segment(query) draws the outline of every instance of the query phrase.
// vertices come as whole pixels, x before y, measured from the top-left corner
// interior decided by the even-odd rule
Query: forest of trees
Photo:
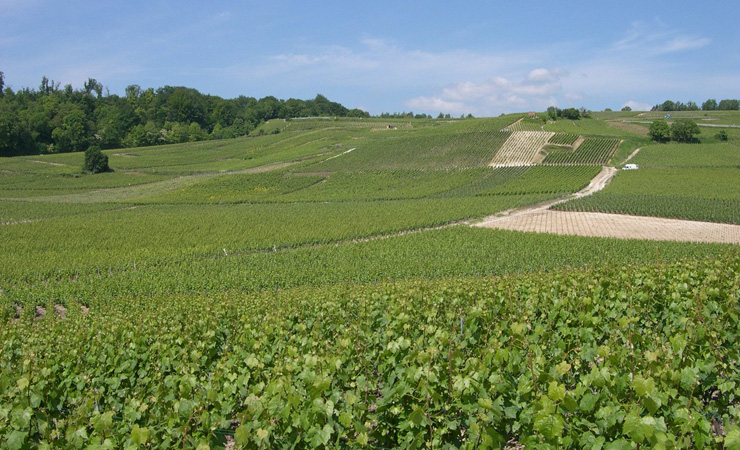
[[[109,94],[98,80],[90,78],[81,89],[75,89],[69,84],[61,88],[59,83],[44,77],[37,89],[26,88],[15,91],[5,87],[3,72],[0,72],[0,156],[82,151],[93,145],[103,149],[144,146],[243,136],[258,128],[260,124],[270,119],[321,116],[352,117],[369,117],[369,113],[358,109],[349,109],[320,95],[311,100],[281,100],[271,96],[258,99],[242,96],[231,100],[203,94],[192,88],[167,86],[156,89],[143,89],[137,85],[127,86],[124,97]]]
[[[697,111],[701,109],[705,111],[720,110],[740,110],[740,101],[736,99],[724,99],[719,102],[715,99],[709,99],[702,103],[701,108],[695,102],[691,101],[684,103],[680,101],[675,101],[667,100],[661,104],[652,107],[651,111]]]

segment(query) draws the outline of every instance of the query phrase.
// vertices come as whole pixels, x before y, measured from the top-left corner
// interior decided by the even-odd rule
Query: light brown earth
[[[740,244],[740,225],[712,223],[653,217],[630,216],[626,215],[583,212],[571,212],[548,210],[539,210],[523,214],[505,217],[476,225],[491,228],[544,233],[585,236],[609,237],[613,238],[697,242],[712,242]]]

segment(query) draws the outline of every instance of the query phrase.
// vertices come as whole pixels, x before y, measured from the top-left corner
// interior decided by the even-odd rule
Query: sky
[[[38,88],[42,76],[79,89],[89,77],[101,82],[111,94],[123,95],[126,87],[135,83],[143,88],[181,85],[224,98],[243,96],[312,99],[319,93],[348,107],[363,109],[372,113],[411,111],[416,113],[488,116],[532,110],[541,111],[549,106],[585,108],[596,111],[627,106],[642,110],[667,100],[701,103],[707,99],[740,98],[740,0],[611,1],[436,1],[414,2],[281,1],[99,0],[94,1],[0,0],[0,71],[4,72],[6,88]]]

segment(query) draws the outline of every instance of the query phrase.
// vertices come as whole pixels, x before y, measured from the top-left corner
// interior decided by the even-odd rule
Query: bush
[[[89,146],[85,153],[83,171],[89,172],[94,174],[97,173],[106,172],[110,170],[108,163],[108,159],[107,155],[103,154],[99,146],[95,145]]]
[[[715,136],[718,140],[723,141],[727,141],[728,139],[728,135],[726,131],[724,130],[720,130]]]

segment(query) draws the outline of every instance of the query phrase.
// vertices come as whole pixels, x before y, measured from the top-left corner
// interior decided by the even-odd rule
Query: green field
[[[542,130],[537,122],[526,119],[509,132],[501,131],[523,116],[519,114],[487,119],[331,119],[271,120],[260,135],[229,140],[105,151],[114,171],[96,175],[81,174],[82,153],[0,158],[0,448],[371,448],[502,448],[508,443],[534,448],[718,448],[727,441],[713,427],[721,422],[727,436],[740,435],[738,316],[740,249],[737,245],[577,237],[472,228],[466,222],[551,199],[565,198],[586,186],[605,164],[618,165],[639,146],[636,171],[622,171],[599,193],[561,204],[562,209],[655,215],[740,224],[740,139],[732,133],[726,144],[702,133],[699,144],[646,145],[645,137],[609,123],[645,117],[624,113],[595,113],[596,118],[545,124],[545,131],[557,131],[549,157],[570,151],[559,164],[487,167],[499,148],[517,130]],[[720,123],[737,123],[739,115],[721,114]],[[581,136],[585,139],[576,151],[567,149]]]
[[[559,210],[616,213],[686,219],[711,222],[740,224],[740,147],[735,143],[701,145],[685,144],[651,145],[643,148],[632,161],[639,166],[640,170],[620,171],[605,189],[593,195],[570,201],[556,206]]]
[[[545,164],[588,164],[605,165],[609,163],[620,144],[620,140],[616,139],[602,138],[585,138],[576,149],[553,150],[549,151],[543,162]]]

